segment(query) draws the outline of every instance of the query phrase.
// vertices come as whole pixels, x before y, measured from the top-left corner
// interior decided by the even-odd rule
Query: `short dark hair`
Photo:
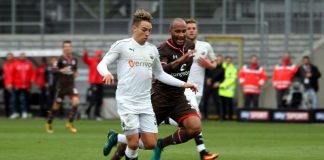
[[[303,59],[307,59],[310,60],[310,57],[308,56],[303,56]]]
[[[152,20],[153,18],[150,13],[143,9],[137,9],[133,16],[132,25],[137,25],[142,21],[146,21],[150,23],[152,23]]]
[[[72,44],[72,41],[70,40],[64,40],[63,43],[63,47],[64,45],[65,44],[67,43]]]
[[[255,54],[254,54],[250,56],[251,59],[255,57],[256,58],[257,58],[259,57]]]

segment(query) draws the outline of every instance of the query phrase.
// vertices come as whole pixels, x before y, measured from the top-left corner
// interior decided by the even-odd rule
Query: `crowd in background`
[[[212,95],[214,104],[216,111],[217,118],[221,120],[229,120],[236,119],[235,108],[233,103],[233,99],[237,90],[236,89],[236,80],[238,77],[238,81],[243,93],[243,108],[247,109],[252,108],[260,108],[260,104],[259,101],[262,90],[262,86],[267,82],[267,76],[265,68],[260,65],[258,57],[256,55],[252,55],[249,63],[244,65],[238,72],[232,62],[232,57],[226,56],[224,62],[222,62],[222,56],[217,56],[217,66],[215,69],[206,71],[205,91],[203,104],[201,104],[203,116],[207,120],[209,111],[208,108],[210,95]],[[276,93],[277,109],[314,109],[318,108],[317,97],[316,93],[319,91],[318,80],[321,76],[321,74],[317,67],[310,62],[310,58],[306,56],[303,57],[301,65],[299,67],[291,62],[290,53],[283,54],[281,63],[277,64],[274,68],[272,75],[272,85]]]
[[[5,113],[11,120],[20,117],[24,119],[30,117],[30,108],[31,100],[36,101],[39,106],[38,116],[46,117],[48,109],[52,106],[55,90],[56,81],[55,79],[57,58],[53,57],[48,61],[44,56],[35,67],[32,62],[26,58],[25,53],[21,53],[17,58],[12,53],[8,53],[0,71],[2,81],[1,86],[3,89],[3,97],[5,109]],[[267,81],[267,76],[265,68],[260,65],[258,57],[255,55],[251,56],[249,63],[244,65],[238,72],[234,65],[232,57],[226,56],[223,63],[223,56],[216,56],[217,67],[211,70],[207,68],[206,72],[204,96],[201,105],[203,118],[207,119],[209,114],[209,106],[215,106],[217,118],[221,120],[230,120],[236,118],[233,99],[237,91],[236,86],[238,83],[243,92],[243,108],[260,108],[259,103],[260,95],[262,91],[262,87]],[[311,63],[308,56],[303,57],[300,67],[291,62],[290,54],[287,53],[282,56],[282,61],[274,67],[272,75],[272,85],[276,93],[277,108],[282,109],[291,108],[296,109],[300,108],[309,109],[315,109],[318,107],[316,94],[319,89],[318,80],[321,76],[321,74],[317,67]],[[101,121],[100,110],[102,105],[103,93],[103,88],[102,79],[95,68],[100,61],[102,56],[102,51],[96,50],[93,57],[89,57],[87,50],[83,55],[83,60],[89,67],[89,82],[90,86],[87,92],[87,99],[88,105],[85,112],[87,117],[91,117],[91,109],[94,108],[94,118]],[[33,97],[30,92],[33,84],[36,87],[39,93],[37,97]],[[208,104],[212,96],[213,104]]]
[[[53,104],[56,90],[58,69],[57,68],[57,63],[58,57],[52,57],[48,59],[43,56],[38,62],[34,63],[28,59],[24,53],[20,53],[18,57],[14,57],[13,53],[8,53],[4,62],[0,69],[0,86],[3,91],[3,99],[5,116],[9,117],[11,119],[21,118],[24,119],[31,117],[31,105],[38,105],[39,107],[34,116],[46,117]],[[100,62],[102,51],[96,50],[93,57],[88,56],[88,52],[85,51],[82,58],[85,63],[89,66],[89,87],[87,91],[87,97],[86,97],[88,104],[86,111],[87,118],[93,118],[91,111],[94,107],[94,118],[99,121],[101,120],[100,112],[100,108],[102,104],[103,92],[102,78],[96,70],[96,66]],[[64,114],[62,107],[60,110],[60,115]]]

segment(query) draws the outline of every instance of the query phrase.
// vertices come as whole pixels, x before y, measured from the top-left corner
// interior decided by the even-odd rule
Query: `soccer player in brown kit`
[[[168,117],[170,117],[178,123],[179,127],[174,133],[162,139],[159,139],[153,155],[151,159],[160,160],[162,150],[167,146],[177,144],[184,143],[193,138],[197,137],[201,132],[201,122],[199,114],[188,102],[184,93],[184,89],[175,88],[160,82],[157,79],[153,86],[152,101],[155,114],[156,114],[157,122],[159,124]],[[192,63],[195,50],[195,45],[192,41],[186,40],[186,32],[187,28],[186,23],[182,18],[177,18],[172,21],[170,27],[171,39],[169,39],[159,47],[160,58],[164,71],[175,77],[184,81],[187,81]]]
[[[176,132],[165,138],[159,140],[153,154],[152,160],[159,160],[162,152],[163,148],[169,145],[184,143],[191,139],[196,137],[202,139],[201,132],[201,124],[200,117],[196,109],[193,108],[187,100],[184,94],[184,89],[173,87],[156,80],[153,85],[152,102],[158,125],[169,117],[172,119],[177,121],[179,128]],[[180,80],[187,81],[190,70],[193,60],[193,55],[195,47],[194,43],[186,39],[186,24],[184,20],[180,18],[175,18],[172,22],[170,26],[171,39],[169,39],[158,48],[160,56],[161,63],[165,72]],[[112,159],[115,160],[119,160],[124,154],[124,149],[125,145],[120,144],[117,149],[117,150]],[[201,159],[214,159],[218,157],[218,154],[210,154],[204,150],[201,154]],[[203,144],[202,140],[198,141],[196,141],[197,145]]]
[[[59,58],[57,63],[58,73],[56,91],[55,95],[55,99],[53,103],[52,108],[48,115],[47,121],[45,125],[45,128],[48,133],[53,133],[54,131],[53,132],[52,122],[55,115],[59,109],[60,108],[65,96],[69,96],[71,98],[72,108],[70,112],[69,119],[70,120],[66,123],[66,127],[70,132],[75,133],[77,132],[77,129],[73,126],[73,122],[76,114],[77,113],[77,109],[80,103],[78,92],[74,85],[75,77],[78,75],[77,70],[77,59],[73,57],[72,52],[72,42],[68,40],[67,40],[63,42],[63,55]]]

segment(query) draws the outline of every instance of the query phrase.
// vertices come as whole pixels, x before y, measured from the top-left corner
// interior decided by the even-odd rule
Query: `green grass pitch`
[[[221,153],[220,160],[324,160],[324,124],[305,124],[251,123],[227,122],[208,121],[210,122],[203,122],[203,133],[207,148],[209,151]],[[44,129],[45,120],[41,119],[15,120],[0,119],[0,160],[99,160],[110,159],[110,156],[106,157],[102,156],[102,147],[106,139],[106,134],[108,129],[112,129],[121,132],[119,120],[106,120],[101,122],[86,120],[79,120],[74,123],[78,129],[78,134],[70,134],[64,127],[66,120],[60,120],[56,119],[54,122],[54,134],[47,134]],[[162,160],[197,160],[199,159],[194,142],[190,140],[188,143],[166,147],[162,154]],[[159,129],[160,137],[165,136],[174,132],[175,127],[162,125]],[[140,150],[139,159],[144,160],[149,160],[153,151],[144,151]]]

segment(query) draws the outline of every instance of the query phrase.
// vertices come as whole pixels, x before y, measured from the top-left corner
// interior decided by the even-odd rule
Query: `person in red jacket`
[[[26,58],[25,53],[21,53],[19,56],[19,60],[18,58],[14,63],[13,74],[13,84],[17,100],[18,98],[19,100],[22,114],[21,115],[23,119],[27,118],[28,114],[29,103],[28,102],[29,90],[31,87],[31,85],[34,80],[34,71],[33,64]]]
[[[264,68],[260,66],[259,67],[258,58],[256,55],[252,55],[250,60],[250,64],[248,65],[244,65],[239,72],[239,81],[242,86],[244,95],[244,108],[250,108],[251,103],[252,103],[254,108],[258,108],[259,104],[259,97],[261,90],[261,86],[266,82],[267,78],[267,76]]]
[[[291,63],[290,57],[289,53],[285,53],[282,57],[282,61],[281,64],[277,64],[274,68],[272,80],[273,86],[276,91],[277,96],[276,94],[277,107],[280,108],[286,108],[285,102],[285,98],[288,93],[290,85],[291,85],[294,77],[298,69],[297,65]]]
[[[9,52],[6,57],[6,60],[3,65],[4,84],[5,89],[4,92],[4,99],[6,108],[9,108],[10,112],[10,114],[9,118],[11,119],[15,119],[19,117],[19,114],[18,114],[14,105],[15,105],[15,94],[13,88],[13,71],[15,59],[13,54],[10,52]]]
[[[89,75],[88,79],[90,86],[89,90],[88,88],[88,93],[89,105],[86,111],[86,113],[90,119],[90,112],[93,106],[95,106],[95,114],[96,120],[100,121],[101,119],[100,113],[100,109],[102,105],[103,93],[103,87],[102,78],[100,74],[99,74],[97,70],[97,66],[101,60],[102,58],[102,51],[100,50],[96,50],[95,53],[94,57],[92,57],[90,58],[87,51],[84,52],[83,57],[83,61],[88,65],[89,69]]]
[[[44,57],[43,57],[40,62],[36,69],[35,80],[35,86],[37,86],[38,87],[40,91],[39,100],[40,106],[41,116],[45,117],[47,114],[47,101],[49,100],[48,95],[48,73],[49,75],[48,70],[47,59]]]

